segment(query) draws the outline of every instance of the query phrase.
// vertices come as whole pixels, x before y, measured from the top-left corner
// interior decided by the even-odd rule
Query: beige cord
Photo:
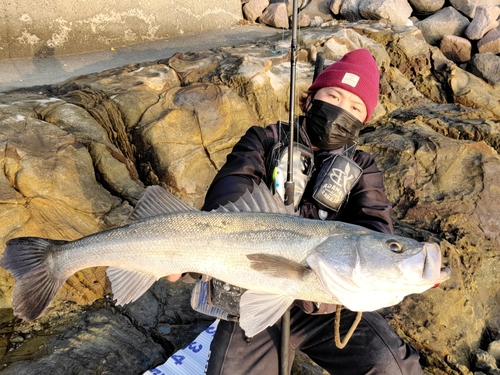
[[[362,316],[362,312],[357,312],[357,315],[351,327],[348,332],[345,336],[343,341],[340,340],[340,319],[341,315],[342,305],[337,305],[335,320],[334,329],[335,345],[336,343],[337,348],[342,349],[346,346],[348,342],[358,325],[360,321]]]

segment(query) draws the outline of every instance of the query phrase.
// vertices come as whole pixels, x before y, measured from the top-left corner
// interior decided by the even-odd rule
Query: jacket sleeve
[[[342,221],[362,226],[379,232],[388,233],[394,233],[391,215],[392,210],[392,206],[386,196],[385,191],[382,172],[378,168],[374,159],[370,154],[362,151],[358,151],[354,159],[363,170],[363,173],[359,181],[354,187],[349,195],[347,203],[336,218],[336,220]]]
[[[234,147],[232,151],[227,157],[226,162],[214,179],[206,194],[203,210],[208,211],[217,208],[230,202],[234,202],[246,192],[246,190],[252,191],[254,182],[259,184],[261,180],[266,180],[266,161],[267,154],[272,147],[274,143],[271,130],[256,126],[252,126]]]

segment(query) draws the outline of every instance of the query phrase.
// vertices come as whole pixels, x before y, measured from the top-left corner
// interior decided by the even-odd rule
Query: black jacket
[[[250,128],[236,145],[228,156],[226,162],[214,179],[206,195],[203,210],[211,210],[227,203],[235,201],[244,194],[247,189],[252,191],[254,181],[258,184],[262,180],[267,182],[268,178],[266,174],[266,159],[275,143],[275,140],[271,126],[264,128],[255,126]],[[332,212],[326,220],[336,220],[359,225],[377,231],[387,233],[393,233],[391,214],[391,205],[385,195],[382,172],[378,168],[372,156],[365,152],[357,150],[353,159],[364,171],[358,183],[353,188],[347,201],[338,213]],[[300,204],[301,216],[318,219],[318,207],[310,197],[311,189],[307,189]],[[314,174],[307,187],[314,186]]]

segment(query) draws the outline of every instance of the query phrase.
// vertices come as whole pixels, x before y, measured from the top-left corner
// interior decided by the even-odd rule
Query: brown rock
[[[250,0],[244,4],[242,8],[245,19],[255,22],[262,14],[269,4],[269,0]]]
[[[323,0],[310,0],[305,7],[300,10],[299,14],[306,16],[312,19],[319,18],[323,22],[331,21],[333,17],[331,13],[327,2]],[[289,3],[293,3],[290,0]]]
[[[158,103],[147,110],[136,130],[136,134],[142,145],[140,151],[148,158],[159,180],[182,194],[187,202],[200,208],[203,202],[204,187],[208,185],[224,162],[227,154],[248,127],[254,124],[254,118],[249,106],[240,98],[226,87],[207,84],[196,84],[185,87],[172,89],[163,94]]]
[[[500,54],[500,28],[496,28],[488,32],[477,44],[479,52],[482,53],[490,52],[494,54]]]
[[[263,13],[259,20],[263,23],[270,26],[278,28],[289,29],[289,23],[288,16],[287,7],[285,3],[273,3],[268,6]]]
[[[472,47],[470,41],[464,38],[452,35],[444,36],[440,43],[440,49],[447,58],[457,63],[461,63],[469,61],[471,57],[471,53]]]

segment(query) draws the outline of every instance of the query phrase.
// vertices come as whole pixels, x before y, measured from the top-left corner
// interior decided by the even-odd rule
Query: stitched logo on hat
[[[360,77],[354,74],[350,73],[345,73],[344,77],[343,77],[341,82],[345,84],[349,85],[353,87],[357,87],[356,86],[359,81]]]

